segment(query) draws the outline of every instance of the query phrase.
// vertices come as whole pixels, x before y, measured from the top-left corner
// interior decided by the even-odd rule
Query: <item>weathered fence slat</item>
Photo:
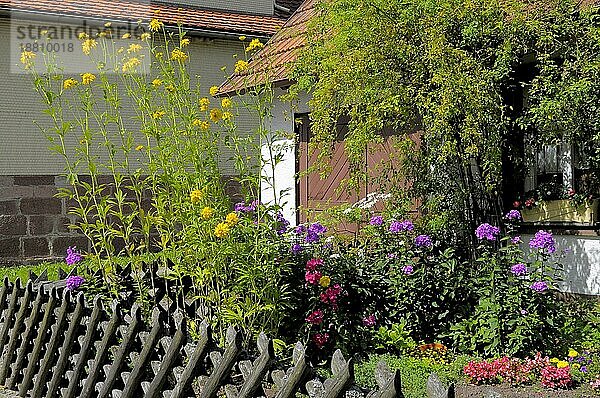
[[[85,303],[83,293],[80,293],[76,299],[76,306],[72,316],[62,345],[56,365],[53,370],[52,374],[52,378],[49,384],[48,391],[45,397],[49,398],[53,397],[59,389],[61,383],[64,379],[72,347],[76,339],[76,332],[80,325],[80,322],[85,310]]]
[[[402,393],[401,386],[400,372],[397,370],[392,372],[384,361],[379,362],[375,371],[375,379],[379,389],[370,393],[367,398],[404,398],[404,394]]]
[[[19,388],[19,395],[26,396],[34,377],[46,336],[50,330],[52,319],[54,315],[54,311],[58,302],[56,289],[53,288],[50,293],[48,301],[45,308],[44,316],[37,335],[29,361],[28,365],[25,371],[23,380]]]
[[[287,370],[287,372],[280,370],[276,370],[272,372],[271,376],[278,389],[275,398],[289,398],[293,397],[300,386],[306,375],[308,370],[308,366],[306,362],[305,348],[299,341],[294,347],[292,359],[293,363],[293,367]]]
[[[46,295],[44,293],[42,289],[38,289],[35,300],[32,307],[29,318],[27,320],[25,330],[21,337],[21,343],[17,353],[17,357],[12,366],[12,372],[5,384],[6,388],[10,389],[14,389],[17,384],[17,379],[24,368],[23,364],[29,349],[36,331],[38,331],[38,321],[42,313],[42,306],[45,300]]]
[[[16,318],[11,331],[8,343],[2,356],[2,362],[0,365],[0,385],[4,385],[9,374],[10,367],[13,356],[15,354],[18,342],[18,339],[21,333],[31,302],[31,297],[33,294],[33,286],[31,281],[28,281],[20,306],[19,310],[17,313]],[[11,324],[8,322],[7,326]]]
[[[80,397],[83,398],[95,396],[95,388],[98,377],[103,364],[108,354],[110,343],[114,338],[121,319],[121,307],[118,302],[114,301],[111,307],[112,309],[112,313],[111,318],[104,333],[103,337],[98,346],[95,357],[92,362],[89,372],[84,384]]]
[[[63,393],[63,397],[73,397],[78,396],[79,383],[81,379],[88,356],[94,341],[94,336],[97,332],[97,328],[101,317],[101,312],[102,308],[100,296],[94,297],[92,312],[87,322],[86,332],[83,338],[80,342],[80,351],[78,355],[72,372],[67,372],[67,378],[70,380],[68,386]]]
[[[331,363],[331,368],[333,377],[326,380],[322,384],[320,381],[316,380],[309,381],[306,385],[307,390],[311,398],[337,398],[343,396],[346,388],[350,385],[354,378],[353,361],[352,359],[346,360],[339,349],[334,352]]]
[[[447,387],[444,385],[436,373],[431,373],[427,381],[427,385],[426,386],[427,390],[428,398],[455,398],[455,391],[453,383]]]
[[[54,360],[57,354],[59,345],[63,338],[67,323],[68,309],[70,302],[70,293],[68,290],[64,290],[62,296],[62,302],[59,308],[54,328],[38,372],[36,376],[34,386],[31,395],[32,398],[39,398],[43,396],[43,390],[45,389],[47,376],[54,364]]]
[[[235,328],[231,326],[227,329],[226,340],[226,348],[223,356],[216,352],[211,352],[210,355],[211,361],[213,362],[214,368],[212,372],[208,378],[206,378],[200,394],[200,398],[213,398],[217,396],[217,392],[223,381],[228,375],[235,363],[238,356],[241,351],[241,336]]]
[[[198,332],[199,332],[200,338],[189,357],[188,363],[177,381],[175,388],[171,391],[170,398],[184,398],[185,395],[191,387],[194,376],[198,373],[202,360],[208,348],[211,338],[210,329],[207,322],[205,321],[200,324]]]
[[[19,296],[21,289],[21,284],[20,279],[16,279],[18,280],[13,284],[10,299],[8,306],[4,312],[4,320],[2,326],[0,330],[0,355],[2,355],[4,351],[6,342],[16,309]]]

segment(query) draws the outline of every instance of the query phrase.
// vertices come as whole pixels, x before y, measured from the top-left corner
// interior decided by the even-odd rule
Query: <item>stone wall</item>
[[[54,197],[58,187],[65,186],[63,177],[41,175],[39,176],[0,176],[0,262],[21,262],[27,259],[47,259],[64,257],[67,247],[74,246],[81,250],[85,251],[89,250],[88,240],[83,236],[73,231],[69,226],[74,220],[74,216],[67,214],[67,206],[64,199]]]
[[[68,214],[68,200],[64,198],[55,198],[58,188],[68,187],[64,177],[49,175],[38,175],[34,176],[0,176],[0,265],[20,263],[45,259],[55,259],[64,258],[67,248],[75,245],[81,252],[88,252],[91,248],[87,238],[70,227],[76,220],[76,216]],[[240,194],[241,188],[232,176],[223,176],[223,185],[226,192],[234,202],[242,200]],[[151,197],[148,191],[143,200],[143,206],[146,211],[151,207]],[[107,176],[99,176],[100,183],[109,185],[112,179]],[[118,241],[114,243],[118,251],[122,247]],[[81,180],[87,178],[80,175]]]

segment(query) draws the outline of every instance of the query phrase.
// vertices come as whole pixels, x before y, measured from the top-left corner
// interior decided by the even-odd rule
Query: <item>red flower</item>
[[[529,208],[534,206],[535,202],[536,201],[532,198],[525,200],[525,206]]]
[[[520,208],[521,204],[521,202],[519,201],[514,201],[513,203],[513,207],[516,209]]]
[[[305,279],[307,283],[315,285],[319,284],[319,282],[322,276],[321,272],[317,271],[307,271],[305,274]]]
[[[556,388],[562,388],[560,389],[568,388],[572,383],[570,372],[570,367],[558,368],[552,365],[549,365],[542,369],[541,370],[541,383],[543,387],[555,389]]]
[[[324,315],[322,310],[315,310],[310,314],[306,317],[306,321],[311,324],[316,325],[317,325],[323,322]]]
[[[314,258],[306,262],[307,263],[305,269],[308,271],[314,271],[316,270],[318,266],[322,266],[324,263],[322,259],[316,259]]]
[[[568,193],[569,196],[574,196],[576,193],[574,189],[573,188],[569,188],[567,193]]]
[[[328,333],[318,333],[313,336],[313,340],[315,344],[316,344],[318,348],[322,348],[329,340],[330,337]]]

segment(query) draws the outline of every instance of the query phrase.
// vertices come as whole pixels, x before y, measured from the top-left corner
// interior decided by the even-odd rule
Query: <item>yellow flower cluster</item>
[[[185,52],[179,49],[174,49],[171,53],[171,59],[175,61],[185,62],[187,60],[188,56]]]
[[[237,214],[234,212],[230,212],[226,217],[225,222],[231,227],[235,225],[239,222],[239,218]]]
[[[159,79],[157,78],[152,81],[152,84],[155,88],[161,86],[163,82]]]
[[[153,18],[149,23],[149,27],[150,31],[157,32],[163,25],[163,23],[157,19],[155,18]]]
[[[136,146],[135,150],[138,151],[140,151],[144,149],[144,146],[143,145],[140,145]]]
[[[182,39],[180,43],[180,47],[184,47],[189,45],[190,44],[190,40],[191,39],[185,38],[183,39]]]
[[[209,92],[211,96],[214,96],[218,94],[219,90],[220,89],[216,86],[212,86],[211,88],[210,86]]]
[[[204,193],[200,190],[193,190],[190,194],[190,201],[194,204],[198,203],[202,198],[203,194]]]
[[[126,33],[122,35],[122,39],[129,39],[131,38],[131,34],[130,33]]]
[[[233,116],[233,113],[229,112],[223,112],[222,116],[222,120],[226,121],[230,120]]]
[[[246,61],[242,60],[238,60],[235,64],[235,73],[240,73],[245,71],[248,69],[249,63]]]
[[[156,110],[158,111],[153,112],[151,116],[152,116],[152,119],[156,119],[154,120],[160,119],[165,115],[165,111],[160,110]]]
[[[248,52],[258,49],[263,48],[264,46],[264,44],[259,41],[261,40],[257,39],[253,39],[248,46],[247,46],[245,51]]]
[[[210,127],[210,123],[207,121],[203,121],[199,119],[194,119],[192,123],[193,126],[201,128],[203,130],[208,130]]]
[[[221,120],[223,114],[221,110],[216,108],[210,110],[210,119],[215,123],[216,123]]]
[[[20,58],[20,62],[24,65],[26,69],[30,69],[33,65],[33,60],[35,59],[36,55],[36,54],[30,51],[23,51],[21,54]]]
[[[215,228],[214,232],[215,236],[219,238],[223,238],[229,234],[230,228],[228,224],[226,223],[219,223]]]
[[[222,108],[229,108],[232,104],[232,102],[230,98],[224,98],[221,100],[221,104]]]
[[[213,216],[214,212],[214,211],[212,208],[208,207],[204,207],[201,212],[201,216],[203,218],[201,219],[208,220]]]
[[[319,281],[319,284],[323,287],[327,287],[330,285],[331,281],[330,277],[328,276],[322,276]]]
[[[77,80],[76,80],[72,78],[69,78],[63,81],[63,88],[66,90],[70,89],[74,87],[78,84]]]
[[[210,104],[210,100],[208,98],[204,97],[199,100],[199,107],[200,111],[207,111]]]
[[[131,43],[127,51],[129,53],[135,53],[141,51],[142,47],[140,44],[136,43]]]
[[[140,65],[141,63],[139,59],[135,57],[128,59],[123,65],[122,68],[123,73],[124,72],[128,72],[133,71],[136,67]]]
[[[141,34],[140,39],[145,41],[146,40],[150,39],[151,36],[150,33],[149,33],[146,32]]]
[[[90,38],[86,38],[82,43],[82,50],[85,55],[89,55],[92,49],[96,47],[97,45],[97,43],[95,39]]]
[[[82,76],[82,84],[87,85],[91,84],[96,78],[96,77],[94,74],[90,73],[83,73]]]

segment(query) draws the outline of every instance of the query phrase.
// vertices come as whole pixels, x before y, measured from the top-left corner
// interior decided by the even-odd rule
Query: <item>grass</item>
[[[7,276],[12,283],[19,277],[24,285],[28,281],[30,272],[40,275],[45,270],[47,270],[48,276],[48,280],[53,281],[58,279],[58,273],[60,268],[67,273],[72,269],[63,262],[58,263],[56,262],[45,262],[33,265],[9,266],[4,266],[0,267],[0,280],[3,280]]]

